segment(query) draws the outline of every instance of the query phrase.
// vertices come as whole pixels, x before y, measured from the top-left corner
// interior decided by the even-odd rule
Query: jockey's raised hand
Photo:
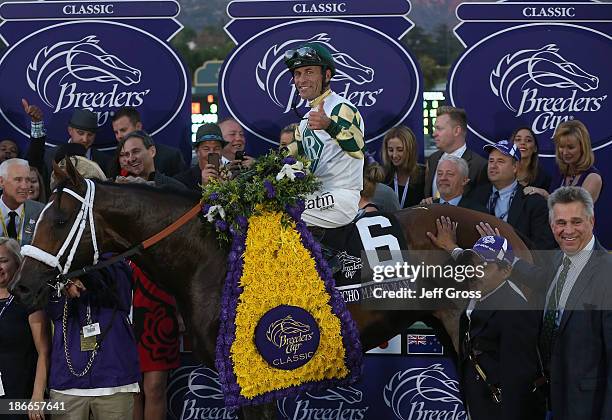
[[[21,102],[23,107],[26,114],[31,118],[32,122],[39,122],[43,120],[43,113],[41,109],[37,106],[35,105],[30,105],[26,99],[22,98]]]
[[[316,110],[310,112],[308,118],[308,127],[312,130],[326,130],[329,126],[332,120],[325,114],[324,107],[324,99],[318,106]]]
[[[449,252],[451,252],[458,247],[456,240],[456,236],[457,222],[454,222],[448,217],[443,216],[436,220],[437,234],[429,232],[426,233],[434,245]]]

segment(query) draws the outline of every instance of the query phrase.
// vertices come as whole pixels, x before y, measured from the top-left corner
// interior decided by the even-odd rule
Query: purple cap
[[[490,154],[492,149],[496,149],[505,155],[514,158],[517,162],[521,160],[521,155],[519,150],[517,146],[512,142],[508,140],[502,140],[494,144],[488,144],[483,147],[483,150]]]
[[[484,236],[477,241],[472,248],[471,251],[487,262],[503,262],[511,265],[514,261],[514,254],[511,245],[506,238],[499,236]]]

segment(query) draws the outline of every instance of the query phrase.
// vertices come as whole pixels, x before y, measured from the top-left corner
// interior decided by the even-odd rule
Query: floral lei
[[[222,296],[219,332],[216,351],[216,367],[228,407],[263,403],[309,391],[347,384],[356,381],[360,373],[362,356],[358,330],[334,284],[332,276],[320,248],[301,219],[305,196],[315,191],[319,184],[309,170],[309,162],[303,158],[283,157],[275,151],[257,160],[252,169],[227,182],[209,184],[204,189],[203,212],[207,220],[214,225],[221,243],[230,243],[226,279]],[[281,370],[268,363],[257,350],[253,337],[257,324],[266,313],[281,305],[290,305],[303,308],[315,319],[320,332],[320,343],[315,355],[304,365],[293,370]]]

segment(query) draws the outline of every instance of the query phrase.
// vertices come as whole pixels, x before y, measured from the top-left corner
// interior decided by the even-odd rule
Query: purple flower
[[[211,206],[210,204],[206,204],[202,206],[202,212],[205,216],[207,214]]]
[[[246,229],[248,225],[248,221],[247,218],[241,215],[238,215],[235,220],[238,226],[243,229]]]
[[[266,194],[267,198],[271,199],[275,197],[276,196],[276,192],[272,184],[269,180],[265,179],[263,183],[264,187],[266,190]]]
[[[215,223],[216,230],[223,231],[227,230],[228,226],[226,222],[223,220],[216,220]]]
[[[214,192],[209,196],[209,200],[214,201],[218,199],[219,198],[219,194],[215,192]]]
[[[298,161],[292,156],[286,156],[282,161],[283,164],[287,164],[292,165],[296,163]]]
[[[297,171],[295,172],[294,173],[294,174],[297,179],[302,179],[306,177],[304,176],[306,176],[304,172]]]

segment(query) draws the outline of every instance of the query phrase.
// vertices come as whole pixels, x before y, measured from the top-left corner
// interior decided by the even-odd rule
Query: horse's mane
[[[107,186],[118,187],[123,189],[155,193],[169,193],[172,195],[179,196],[195,202],[201,199],[201,194],[189,190],[177,188],[171,185],[165,185],[159,186],[137,183],[131,183],[119,184],[112,181],[107,181],[95,179],[91,179],[97,184]]]

